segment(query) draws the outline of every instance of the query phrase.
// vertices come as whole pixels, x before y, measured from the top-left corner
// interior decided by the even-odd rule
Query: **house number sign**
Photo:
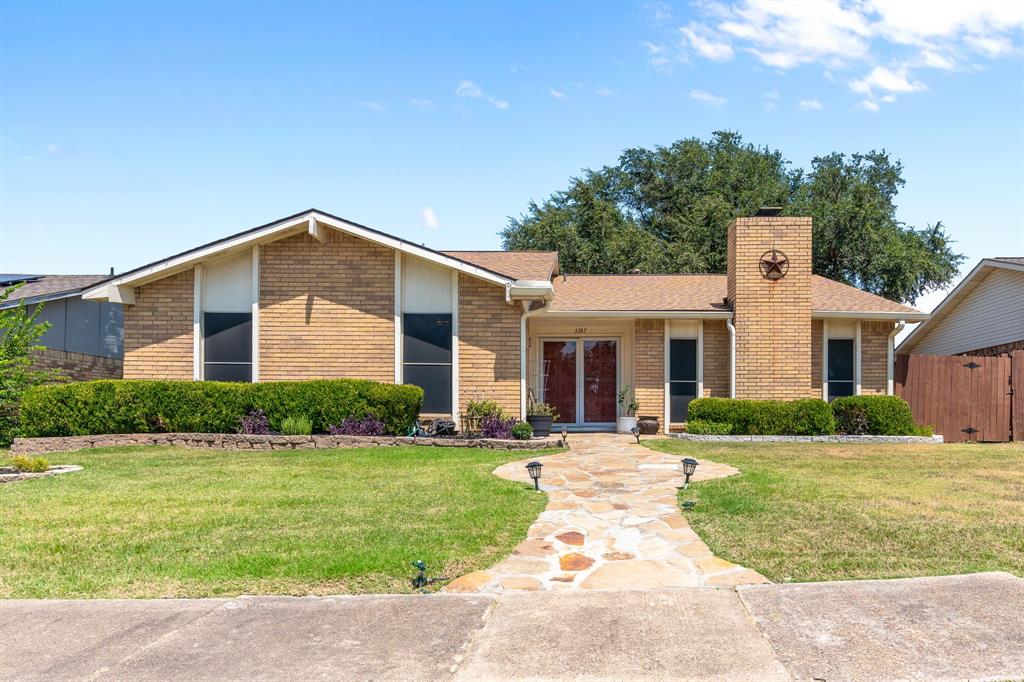
[[[577,327],[575,330],[574,334],[579,335],[587,334],[586,333],[588,328],[584,327]]]

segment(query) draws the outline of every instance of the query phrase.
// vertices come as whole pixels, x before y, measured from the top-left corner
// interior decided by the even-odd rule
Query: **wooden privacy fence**
[[[946,442],[1001,442],[1013,439],[1024,440],[1024,351],[1016,351],[1010,355],[995,357],[906,355],[897,357],[895,369],[895,392],[910,404],[916,422],[933,426]],[[1015,382],[1019,390],[1012,391]]]

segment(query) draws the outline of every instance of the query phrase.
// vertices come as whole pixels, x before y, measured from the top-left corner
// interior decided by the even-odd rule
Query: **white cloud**
[[[805,111],[814,110],[823,110],[823,104],[819,100],[815,99],[804,99],[799,101],[798,108]]]
[[[359,103],[359,106],[369,111],[377,113],[382,112],[385,108],[383,104],[379,102],[373,101],[364,101]]]
[[[714,61],[727,61],[733,58],[734,54],[733,46],[724,40],[715,38],[713,33],[706,27],[696,22],[690,22],[688,25],[679,29],[689,46],[698,56]]]
[[[56,154],[59,150],[57,145],[52,143],[46,145],[46,151],[51,154]]]
[[[888,68],[879,66],[875,68],[864,77],[850,82],[850,88],[855,92],[863,94],[869,94],[880,90],[892,93],[906,93],[915,92],[927,89],[926,85],[919,81],[912,81],[908,79],[908,75],[905,69],[892,70]]]
[[[774,111],[777,106],[777,102],[781,95],[776,89],[765,93],[762,96],[764,100],[764,111]]]
[[[723,97],[717,96],[703,90],[695,89],[690,91],[689,95],[692,99],[716,108],[720,108],[727,103],[727,99]]]
[[[486,97],[487,101],[493,106],[498,109],[507,110],[510,106],[507,100],[502,99],[491,96],[486,96],[482,89],[471,80],[462,80],[458,85],[455,91],[456,97],[478,99],[476,98]]]
[[[563,100],[567,99],[567,96],[565,92],[554,88],[549,88],[549,93],[554,99]]]
[[[865,99],[860,102],[860,106],[865,109],[870,111],[875,112],[879,111],[880,105],[876,102],[869,99]]]
[[[660,0],[645,3],[644,7],[650,12],[652,20],[656,23],[664,23],[671,19],[672,15],[672,9],[670,5]]]
[[[428,229],[435,230],[439,228],[439,222],[435,212],[430,206],[425,206],[421,209],[420,216],[422,226]]]
[[[455,95],[458,97],[473,98],[480,98],[483,94],[482,90],[471,80],[463,80],[458,85],[455,91]]]
[[[669,57],[668,50],[665,45],[648,42],[642,42],[641,45],[648,54],[649,62],[656,70],[663,71],[671,71],[672,58]]]
[[[610,97],[616,94],[612,90],[606,87],[600,87],[595,90],[595,94],[602,97]]]
[[[433,103],[430,99],[416,98],[412,98],[409,103],[412,107],[422,110],[427,110],[433,108]]]
[[[976,68],[970,55],[992,59],[1021,54],[1020,38],[1024,24],[1024,1],[1015,0],[703,0],[695,3],[702,18],[679,27],[679,56],[655,50],[656,43],[644,43],[654,68],[666,69],[665,59],[684,61],[692,57],[724,62],[740,54],[749,54],[765,65],[784,71],[813,63],[824,67],[823,77],[832,82],[836,71],[858,69],[862,74],[849,82],[855,93],[868,94],[867,100],[876,105],[881,100],[870,92],[897,93],[919,92],[928,89],[923,81],[910,75],[910,70],[932,69],[949,70]]]

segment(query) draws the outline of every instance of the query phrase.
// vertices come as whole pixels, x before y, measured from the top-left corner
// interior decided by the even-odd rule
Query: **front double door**
[[[542,400],[555,407],[559,414],[557,423],[568,426],[606,427],[614,424],[617,416],[618,358],[619,345],[617,339],[601,338],[560,338],[542,340],[541,375]]]

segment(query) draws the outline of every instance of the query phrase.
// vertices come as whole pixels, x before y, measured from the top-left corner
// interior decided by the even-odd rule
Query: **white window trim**
[[[403,340],[402,317],[402,252],[395,250],[394,255],[394,357],[395,361],[394,372],[394,384],[403,384],[403,365],[402,348]]]
[[[854,373],[854,395],[861,395],[862,382],[861,333],[861,321],[857,320],[855,325],[853,353]],[[828,389],[828,363],[829,359],[828,352],[828,343],[830,338],[829,329],[829,319],[822,319],[823,324],[822,335],[822,399],[828,401],[829,394]],[[848,337],[835,337],[842,340]]]
[[[203,381],[203,337],[202,320],[203,298],[203,266],[197,264],[194,268],[193,317],[193,381]]]
[[[691,336],[674,336],[671,332],[671,325],[669,320],[665,320],[664,329],[664,349],[663,353],[664,359],[663,373],[664,381],[663,405],[664,413],[664,431],[667,435],[670,431],[671,421],[670,381],[671,339],[691,339]],[[696,339],[697,383],[696,398],[704,397],[704,365],[703,358],[704,352],[703,348],[704,342],[704,321],[702,318],[698,324],[698,329]]]
[[[459,272],[452,270],[451,275],[452,307],[452,376],[451,380],[452,396],[452,405],[451,409],[453,421],[458,425],[460,421],[459,416],[460,401],[459,384]]]
[[[252,249],[252,272],[251,295],[251,342],[252,346],[251,355],[251,382],[255,383],[259,381],[259,367],[260,309],[259,305],[260,293],[260,277],[259,273],[260,261],[260,245],[254,245]]]

